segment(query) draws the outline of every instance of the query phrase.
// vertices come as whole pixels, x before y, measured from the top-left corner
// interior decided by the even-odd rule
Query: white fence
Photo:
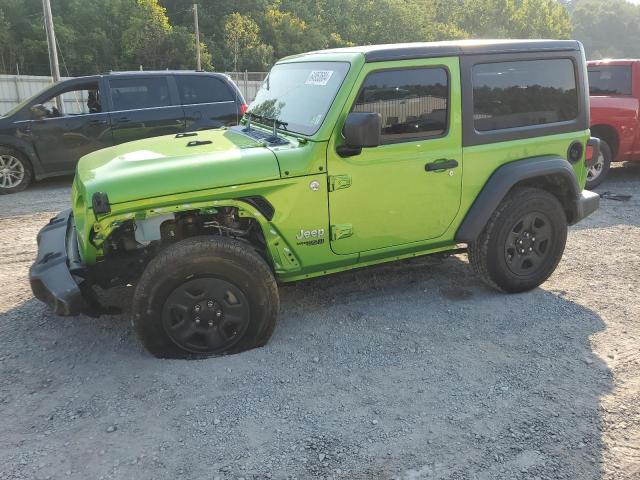
[[[267,77],[267,72],[248,72],[226,72],[237,85],[241,91],[246,101],[250,104],[253,100],[263,81]]]
[[[24,100],[51,86],[53,78],[42,76],[12,75],[0,75],[0,114],[4,114],[10,110],[15,106]]]
[[[6,113],[22,101],[51,86],[52,82],[51,77],[41,76],[15,75],[0,75],[0,115]],[[246,101],[249,103],[253,100],[259,88],[267,74],[266,72],[226,72],[239,87]],[[78,99],[64,97],[64,102],[66,107],[65,111],[72,111]]]

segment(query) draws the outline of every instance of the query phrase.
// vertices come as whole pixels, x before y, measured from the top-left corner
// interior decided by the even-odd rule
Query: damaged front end
[[[34,295],[51,307],[57,315],[66,315],[114,313],[114,309],[101,306],[93,286],[104,289],[135,284],[148,264],[163,248],[187,238],[203,235],[225,236],[247,242],[270,263],[278,266],[284,262],[298,262],[288,251],[279,234],[272,228],[263,229],[273,212],[266,201],[260,202],[252,197],[239,200],[215,201],[198,204],[185,204],[136,212],[102,215],[91,227],[89,236],[84,241],[91,245],[96,260],[88,264],[82,259],[78,246],[78,230],[71,209],[62,212],[52,219],[38,234],[38,255],[30,270],[30,281]],[[269,252],[270,246],[274,248],[276,259]]]
[[[78,249],[76,231],[71,209],[61,212],[49,222],[39,233],[37,237],[38,249],[37,257],[29,272],[30,284],[35,297],[47,304],[57,315],[76,315],[88,309],[89,305],[82,292],[87,288],[86,278],[86,270],[82,263]]]
[[[186,238],[204,235],[227,236],[246,241],[256,246],[259,251],[265,251],[265,242],[259,225],[253,217],[242,216],[238,207],[232,206],[219,206],[175,211],[171,212],[170,208],[153,210],[148,212],[126,215],[103,226],[104,222],[95,224],[91,240],[94,245],[99,246],[99,260],[91,267],[91,281],[104,289],[134,283],[141,274],[148,263],[161,249]]]

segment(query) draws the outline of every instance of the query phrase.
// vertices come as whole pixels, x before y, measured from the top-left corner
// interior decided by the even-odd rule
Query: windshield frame
[[[280,125],[276,125],[276,130],[295,136],[312,137],[320,131],[324,125],[344,85],[352,70],[352,63],[346,59],[336,60],[326,60],[314,58],[312,59],[297,61],[285,61],[276,63],[270,70],[268,75],[260,86],[260,90],[275,67],[297,64],[325,64],[330,63],[347,65],[341,80],[328,104],[326,110],[323,114],[322,121],[317,124],[315,129],[312,133],[304,132],[300,132],[293,129],[289,129],[289,122],[284,118],[275,118],[280,122],[286,124],[284,129]],[[264,121],[255,117],[251,117],[250,122],[262,126],[272,129],[273,123]],[[255,98],[251,103],[243,119],[247,123],[252,112],[252,107],[255,101]]]

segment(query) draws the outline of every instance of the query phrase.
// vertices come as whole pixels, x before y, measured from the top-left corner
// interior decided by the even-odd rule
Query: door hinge
[[[353,226],[350,224],[340,224],[336,225],[331,225],[330,230],[331,228],[331,240],[333,241],[349,237],[353,235]]]
[[[350,175],[336,175],[334,176],[329,176],[328,180],[329,184],[328,190],[331,191],[348,188],[352,185],[352,179]]]

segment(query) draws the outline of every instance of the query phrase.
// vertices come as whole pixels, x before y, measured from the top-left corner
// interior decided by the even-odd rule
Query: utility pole
[[[54,28],[51,11],[50,0],[43,0],[43,7],[45,28],[47,37],[48,49],[51,73],[54,84],[60,81],[60,74],[58,61],[56,41]],[[63,114],[64,108],[62,98],[59,95],[56,99],[57,108]]]
[[[43,6],[45,27],[47,38],[49,57],[51,74],[54,82],[60,81],[60,75],[57,52],[55,34],[51,11],[50,0],[43,0]]]
[[[202,70],[201,63],[200,40],[199,33],[198,10],[198,5],[194,3],[193,5],[194,19],[195,28],[196,46],[196,70]]]

